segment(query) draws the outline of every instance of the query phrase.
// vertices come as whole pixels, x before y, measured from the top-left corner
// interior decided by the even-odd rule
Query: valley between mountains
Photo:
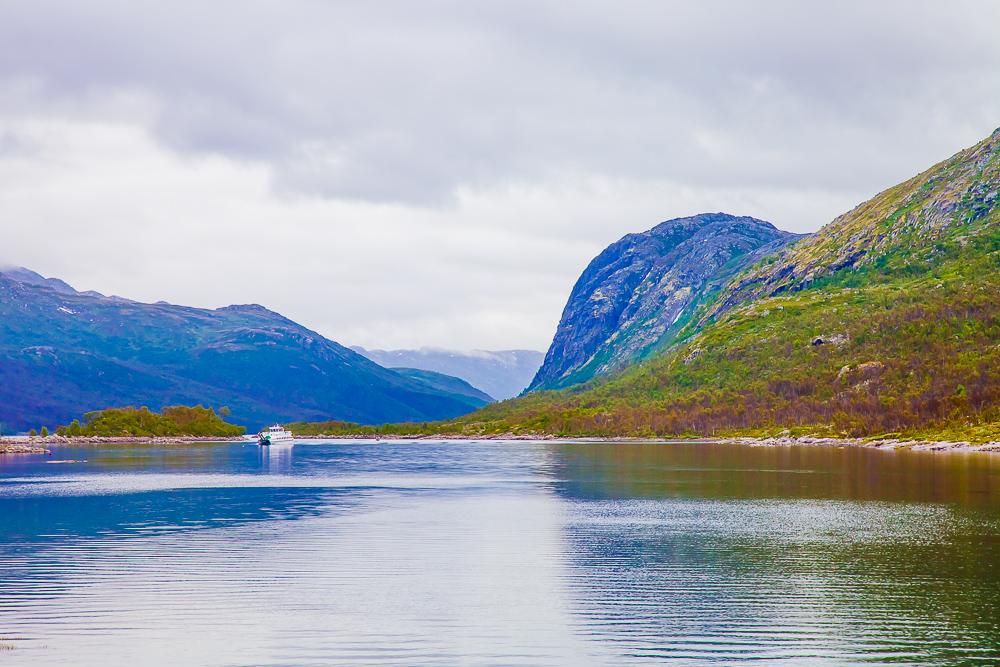
[[[254,428],[273,420],[291,422],[300,434],[412,434],[635,437],[797,436],[929,438],[978,442],[1000,441],[1000,132],[856,206],[811,235],[794,235],[756,218],[718,212],[673,219],[611,244],[589,264],[572,290],[547,354],[520,350],[460,354],[434,349],[384,351],[345,347],[259,305],[241,305],[209,310],[160,303],[149,305],[76,289],[23,269],[0,270],[0,421],[16,428],[64,424],[95,409],[144,405],[156,410],[174,405],[225,406],[234,423]]]

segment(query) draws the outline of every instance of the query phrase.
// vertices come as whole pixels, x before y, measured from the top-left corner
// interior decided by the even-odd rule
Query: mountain
[[[10,279],[26,285],[31,285],[45,287],[62,294],[77,294],[77,291],[64,281],[54,278],[46,278],[35,272],[22,267],[10,267],[0,266],[0,274]]]
[[[385,367],[405,367],[435,371],[460,378],[499,401],[518,395],[527,387],[542,361],[542,353],[530,350],[483,351],[460,352],[426,347],[414,350],[370,350],[360,347],[352,347],[356,351]]]
[[[697,306],[665,347],[612,377],[561,391],[539,391],[477,412],[440,427],[470,434],[514,431],[582,435],[697,435],[790,433],[863,437],[888,434],[976,441],[1000,440],[1000,129],[986,139],[841,215],[815,234],[766,257],[739,272]]]
[[[731,284],[708,315],[715,315],[739,304],[778,294],[820,287],[832,281],[847,281],[861,286],[869,281],[923,273],[951,259],[978,236],[995,231],[995,216],[1000,197],[997,174],[1000,133],[999,128],[989,138],[912,178],[883,192],[832,221],[818,233],[786,249],[773,258],[744,273]]]
[[[707,213],[666,221],[645,232],[627,235],[609,246],[590,263],[573,288],[549,350],[529,389],[565,387],[626,367],[667,343],[687,322],[698,306],[742,268],[800,238],[755,218],[718,213]]]
[[[342,419],[355,422],[424,421],[458,416],[477,406],[468,389],[458,379],[454,392],[443,377],[425,378],[384,368],[358,354],[260,305],[237,305],[211,310],[157,303],[147,304],[90,293],[79,293],[67,284],[21,268],[0,271],[0,420],[7,429],[28,429],[67,423],[87,411],[115,406],[146,405],[155,411],[166,405],[187,404],[228,405],[232,411],[231,421],[254,428],[271,421]]]
[[[404,376],[418,381],[431,387],[438,389],[444,393],[465,399],[470,411],[494,402],[493,398],[460,378],[433,371],[411,368],[392,368],[392,370]]]

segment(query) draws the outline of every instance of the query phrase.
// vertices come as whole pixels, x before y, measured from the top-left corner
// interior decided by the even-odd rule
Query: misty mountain
[[[474,351],[466,352],[426,347],[412,350],[369,350],[355,345],[352,349],[381,365],[388,367],[404,367],[435,371],[460,378],[497,400],[504,400],[517,395],[526,388],[542,362],[543,356],[541,352],[530,350]]]

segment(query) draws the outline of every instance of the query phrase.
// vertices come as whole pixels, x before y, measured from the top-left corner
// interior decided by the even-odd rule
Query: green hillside
[[[421,369],[400,367],[393,367],[392,370],[405,377],[418,381],[443,393],[454,397],[458,400],[463,400],[469,405],[470,409],[478,408],[493,402],[493,398],[460,378],[433,371]]]
[[[539,432],[569,435],[635,435],[646,436],[790,433],[862,436],[892,434],[978,440],[1000,440],[1000,129],[989,138],[842,215],[814,235],[741,272],[696,314],[669,349],[609,380],[562,391],[542,392],[490,406],[457,420],[440,424],[440,430],[466,433]]]
[[[741,303],[780,293],[827,286],[860,287],[926,274],[960,256],[964,247],[984,235],[995,233],[1000,192],[1000,132],[999,128],[990,137],[900,184],[885,191],[831,222],[814,235],[786,248],[738,276],[707,314],[711,316]],[[978,244],[979,253],[990,251],[987,245]]]

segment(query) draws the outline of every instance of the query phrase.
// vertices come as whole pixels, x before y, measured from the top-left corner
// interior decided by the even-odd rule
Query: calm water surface
[[[722,665],[746,662],[762,665],[1000,665],[1000,456],[681,444],[433,443],[337,442],[264,449],[237,443],[189,447],[61,449],[51,457],[0,457],[0,665]],[[50,459],[87,459],[77,464],[51,465]]]

